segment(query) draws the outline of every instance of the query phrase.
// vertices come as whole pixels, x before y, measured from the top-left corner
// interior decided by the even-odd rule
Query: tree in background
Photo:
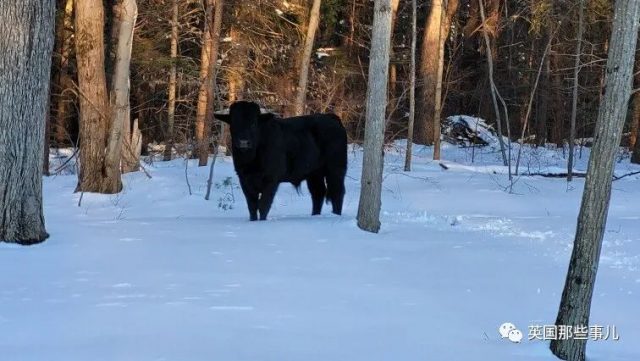
[[[309,67],[316,33],[319,24],[321,0],[313,0],[312,8],[310,13],[306,37],[303,50],[301,54],[300,63],[299,67],[300,71],[296,98],[294,104],[294,115],[301,115],[304,113],[306,100],[307,86],[309,75]]]
[[[42,166],[44,154],[43,149],[49,92],[54,30],[55,0],[26,0],[22,1],[0,1],[0,79],[0,151],[0,223],[0,241],[17,243],[27,245],[44,241],[48,236],[45,229],[42,199]]]
[[[387,92],[391,35],[391,0],[374,0],[374,12],[370,61],[369,66],[369,77],[366,108],[366,120],[363,163],[360,198],[357,218],[359,227],[364,230],[378,233],[380,226],[381,193],[384,153],[384,143],[387,97]]]
[[[209,151],[209,141],[212,119],[207,118],[207,110],[210,101],[214,96],[215,89],[210,89],[213,79],[216,74],[216,68],[218,56],[219,38],[222,18],[221,11],[216,12],[217,7],[222,8],[222,2],[219,0],[205,0],[205,23],[202,41],[201,59],[200,68],[200,86],[198,94],[198,102],[197,106],[195,139],[199,166],[207,166]]]
[[[430,9],[423,35],[419,72],[420,76],[420,90],[421,105],[417,113],[414,134],[415,142],[421,144],[434,144],[434,118],[436,114],[436,96],[438,92],[438,87],[442,88],[442,69],[444,62],[444,46],[450,32],[452,20],[457,12],[459,5],[459,0],[436,0],[431,2]]]
[[[108,74],[111,81],[111,100],[107,90],[107,74],[105,58],[105,43],[104,36],[105,26],[104,7],[100,0],[75,0],[76,58],[78,73],[78,87],[80,102],[80,170],[77,191],[104,193],[110,194],[120,192],[122,188],[121,173],[121,165],[124,141],[129,133],[129,66],[134,25],[137,14],[137,5],[135,0],[120,0],[116,5],[117,18],[115,23],[112,39],[116,41],[114,48],[113,74]],[[125,151],[132,152],[131,148],[125,146]]]
[[[555,325],[578,326],[588,326],[591,303],[602,245],[611,193],[612,179],[616,156],[621,138],[632,90],[634,61],[637,42],[640,12],[640,0],[616,0],[612,32],[606,69],[605,90],[598,115],[595,140],[591,152],[575,239],[567,276]],[[586,340],[570,338],[566,340],[557,339],[551,341],[551,351],[562,360],[585,361]]]

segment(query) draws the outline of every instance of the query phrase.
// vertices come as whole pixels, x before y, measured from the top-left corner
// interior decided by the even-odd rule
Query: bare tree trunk
[[[550,56],[547,56],[544,61],[539,88],[540,88],[536,95],[536,103],[535,124],[536,128],[535,132],[536,136],[536,145],[544,147],[548,140],[549,106],[549,97],[551,96],[550,92],[551,70]]]
[[[214,3],[215,0],[206,0],[205,11],[205,23],[202,42],[200,72],[199,76],[200,82],[196,114],[195,135],[196,145],[196,149],[195,153],[199,160],[199,166],[206,166],[208,158],[208,126],[206,123],[206,117],[208,93],[208,81],[211,58],[212,38],[211,39],[212,32],[210,28],[212,24]]]
[[[55,114],[55,118],[52,123],[56,146],[60,147],[69,142],[69,137],[67,129],[69,95],[66,90],[72,87],[72,80],[69,75],[69,64],[73,39],[69,31],[73,26],[73,0],[63,0],[59,2],[62,8],[59,13],[56,25],[56,51],[58,59],[57,63],[58,67],[58,72],[56,81],[59,93],[51,97],[54,99]]]
[[[363,165],[361,184],[361,191],[358,212],[358,227],[366,231],[378,233],[380,226],[381,193],[384,156],[384,148],[385,120],[387,101],[387,93],[391,31],[391,0],[374,0],[374,13],[369,70],[369,79],[367,93],[366,116]]]
[[[117,13],[118,39],[115,51],[116,55],[112,80],[111,101],[113,119],[111,126],[105,164],[107,174],[114,173],[108,179],[117,179],[120,184],[113,184],[121,188],[120,171],[125,173],[139,170],[139,155],[135,154],[131,141],[130,98],[130,67],[133,37],[134,29],[137,17],[137,5],[136,0],[121,0],[117,7]]]
[[[412,12],[412,17],[411,15],[412,23],[411,45],[410,66],[410,77],[409,100],[409,108],[410,106],[409,114],[408,129],[406,154],[404,171],[411,171],[413,137],[415,114],[415,98],[416,76],[416,58],[417,36],[417,0],[411,0]]]
[[[434,97],[433,130],[433,139],[434,145],[433,160],[440,160],[441,156],[440,142],[441,126],[442,102],[442,89],[445,49],[446,39],[443,39],[443,28],[442,25],[439,27],[438,44],[438,59]],[[448,1],[440,0],[438,5],[442,8],[439,12],[441,17],[440,20],[440,24],[445,24],[444,16],[447,11]],[[431,6],[436,6],[434,1]]]
[[[434,56],[434,54],[440,54],[440,48],[446,40],[448,38],[452,20],[457,11],[459,4],[459,0],[448,0],[445,14],[441,13],[445,10],[442,4],[445,0],[432,1],[431,9],[427,18],[422,44],[420,66],[420,94],[421,100],[416,119],[414,133],[416,142],[420,144],[433,144],[434,140],[434,125],[436,86],[438,82],[438,71],[441,61],[440,56]]]
[[[214,8],[214,16],[210,27],[212,40],[210,56],[211,55],[208,74],[209,76],[207,80],[207,99],[206,120],[207,124],[214,124],[214,115],[217,73],[217,62],[219,47],[219,41],[221,32],[223,8],[224,4],[224,0],[210,0],[215,1]],[[202,158],[202,152],[200,155],[200,164],[204,163],[205,166],[208,161],[208,150],[205,159]],[[217,146],[218,142],[214,140],[214,156],[217,155]],[[209,145],[207,144],[207,150]]]
[[[79,183],[76,190],[85,192],[114,193],[119,191],[121,187],[112,187],[119,184],[119,180],[107,179],[105,167],[105,151],[108,141],[108,133],[110,125],[110,114],[107,90],[105,69],[104,34],[104,10],[102,0],[75,0],[76,53],[77,61],[80,104],[79,119],[80,127],[79,131],[80,139],[80,160]],[[109,176],[116,176],[113,172]]]
[[[486,19],[483,0],[478,0],[479,8],[483,26],[483,36],[484,38],[486,49],[487,62],[489,77],[491,91],[492,101],[496,118],[496,125],[501,153],[503,160],[503,165],[506,166],[511,164],[510,155],[509,157],[509,162],[506,155],[504,142],[502,134],[502,119],[500,110],[497,99],[499,96],[498,90],[495,84],[494,77],[494,69],[493,56],[490,39],[488,33],[488,31],[484,26],[486,26]],[[507,111],[505,106],[505,116]]]
[[[585,4],[584,0],[579,0],[579,17],[578,30],[576,44],[574,70],[572,102],[572,107],[570,128],[569,141],[569,151],[567,171],[567,181],[571,182],[573,177],[574,155],[575,140],[578,99],[579,95],[579,78],[581,63],[582,42],[584,30],[584,8]]]
[[[174,129],[175,117],[176,99],[177,65],[178,45],[179,27],[178,29],[179,13],[179,5],[178,0],[173,0],[172,9],[171,34],[171,41],[170,50],[171,64],[168,88],[167,126],[165,143],[164,160],[167,161],[171,160],[174,140]]]
[[[605,90],[599,112],[595,131],[597,135],[592,149],[578,221],[574,245],[560,305],[555,325],[572,326],[574,330],[578,327],[587,327],[589,323],[590,308],[602,245],[611,193],[612,178],[617,150],[620,142],[632,88],[634,56],[637,44],[640,9],[640,0],[616,0],[606,74]],[[585,361],[586,339],[570,338],[566,340],[559,339],[551,341],[551,351],[562,360]]]
[[[300,72],[297,90],[297,93],[294,106],[294,114],[299,115],[303,114],[305,108],[307,87],[309,72],[310,61],[313,49],[315,35],[319,25],[321,0],[313,0],[304,47],[300,61]]]
[[[55,0],[24,0],[22,1],[0,1],[0,75],[0,155],[0,229],[0,242],[9,242],[27,245],[43,242],[48,236],[45,229],[42,199],[42,180],[43,144],[48,106],[50,75],[54,38]]]

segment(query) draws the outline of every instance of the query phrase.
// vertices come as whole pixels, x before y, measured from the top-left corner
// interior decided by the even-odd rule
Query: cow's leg
[[[259,200],[258,209],[259,207],[260,219],[261,221],[266,220],[268,213],[270,209],[275,195],[278,188],[278,183],[276,182],[274,183],[270,183],[265,186],[262,191]]]
[[[329,169],[326,176],[327,190],[327,198],[331,201],[332,205],[332,211],[334,214],[341,215],[342,211],[344,194],[345,194],[344,180],[345,176],[345,170],[337,169]]]
[[[258,218],[258,199],[259,201],[258,193],[251,187],[249,183],[246,179],[240,178],[241,187],[246,199],[250,216],[250,221],[256,221]]]
[[[312,215],[321,215],[322,208],[326,193],[326,187],[324,177],[321,173],[314,173],[306,180],[308,188],[312,198]]]

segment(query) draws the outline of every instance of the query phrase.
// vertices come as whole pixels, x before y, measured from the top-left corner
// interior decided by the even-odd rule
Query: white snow
[[[387,150],[383,195],[382,231],[375,235],[358,230],[355,220],[360,186],[361,150],[351,149],[344,216],[329,215],[310,217],[311,202],[304,187],[301,196],[289,185],[281,185],[268,222],[249,222],[242,191],[223,185],[214,189],[210,202],[203,199],[208,169],[189,164],[188,174],[194,195],[188,196],[183,159],[146,165],[152,180],[141,173],[125,175],[125,190],[117,196],[85,194],[79,207],[75,175],[59,175],[44,179],[46,223],[52,238],[40,245],[27,248],[0,244],[0,270],[3,274],[0,290],[0,359],[10,361],[187,361],[302,360],[306,361],[447,360],[555,360],[544,341],[528,341],[528,325],[553,325],[564,282],[584,180],[578,179],[568,186],[565,180],[536,177],[518,177],[511,193],[497,150],[489,147],[472,149],[444,146],[443,157],[451,169],[444,170],[431,159],[431,149],[415,145],[414,172],[403,172],[403,142]],[[630,176],[615,182],[592,310],[591,324],[616,325],[620,341],[588,341],[589,361],[640,360],[640,307],[640,176]],[[566,165],[561,151],[528,150],[523,156],[523,169],[560,169]],[[215,182],[221,184],[229,177],[238,187],[230,157],[216,161]],[[524,334],[520,344],[502,338],[497,329],[505,322],[513,323]],[[625,159],[617,163],[617,175],[640,170]],[[578,160],[577,170],[585,171],[586,158]]]

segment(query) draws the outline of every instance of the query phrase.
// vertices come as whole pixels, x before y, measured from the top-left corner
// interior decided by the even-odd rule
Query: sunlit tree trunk
[[[21,244],[34,244],[44,241],[48,236],[45,229],[42,198],[42,180],[43,148],[46,118],[48,113],[48,103],[54,32],[55,4],[54,0],[23,0],[21,1],[0,1],[0,84],[0,242],[9,242]]]
[[[80,162],[79,180],[77,191],[105,193],[115,193],[120,190],[119,179],[107,179],[107,174],[105,168],[105,150],[107,146],[110,126],[110,113],[106,81],[105,67],[104,36],[104,8],[101,0],[75,0],[75,6],[76,52],[80,106],[79,112]],[[112,171],[109,176],[116,177]]]
[[[375,0],[374,9],[367,95],[363,166],[361,182],[361,189],[357,220],[358,225],[361,229],[371,232],[378,232],[380,227],[381,194],[384,153],[385,118],[387,102],[387,93],[391,31],[391,0]]]
[[[416,117],[414,133],[415,142],[421,144],[433,144],[434,140],[434,125],[436,90],[437,84],[443,80],[438,77],[439,69],[443,61],[440,50],[448,38],[452,20],[457,11],[459,4],[459,0],[434,0],[427,18],[422,43],[420,65],[419,69],[420,79],[420,98],[419,107]]]
[[[206,0],[205,13],[205,24],[202,36],[201,58],[199,78],[200,82],[197,105],[195,131],[195,146],[196,154],[199,160],[199,166],[206,166],[208,158],[208,143],[207,139],[209,135],[208,127],[206,120],[206,116],[208,93],[208,81],[211,57],[212,40],[210,26],[212,25],[214,0]]]
[[[633,67],[638,35],[638,29],[640,13],[640,0],[616,0],[611,40],[606,68],[605,90],[600,107],[595,130],[596,134],[589,163],[571,258],[556,322],[557,326],[588,326],[592,298],[602,245],[611,193],[612,179],[616,156],[620,142],[633,84]],[[559,358],[572,361],[585,361],[586,339],[569,338],[551,340],[551,351]]]
[[[213,124],[214,120],[215,100],[217,81],[217,64],[216,60],[218,57],[220,33],[221,35],[222,18],[224,2],[223,0],[215,0],[214,9],[214,15],[212,21],[212,26],[210,27],[212,39],[211,50],[210,54],[211,56],[209,67],[207,83],[208,83],[206,120],[207,124]],[[217,152],[217,140],[214,144],[214,152]],[[208,159],[208,153],[207,158],[203,161],[206,166]],[[202,155],[201,153],[200,163],[203,163]]]
[[[105,169],[109,179],[120,181],[120,171],[126,172],[137,171],[139,167],[139,154],[135,154],[136,149],[132,146],[130,112],[130,66],[134,29],[137,17],[137,5],[136,0],[121,0],[117,6],[117,19],[115,23],[118,28],[117,32],[118,36],[115,52],[114,74],[112,78],[111,103],[113,120],[112,120],[105,162]],[[113,184],[112,187],[121,187],[121,184]],[[137,135],[137,128],[133,133]]]
[[[164,160],[167,161],[171,160],[174,140],[174,129],[175,119],[176,97],[177,69],[178,42],[179,32],[178,22],[179,20],[179,4],[178,0],[173,0],[172,7],[171,34],[170,51],[171,63],[168,88],[167,124],[164,156]]]
[[[294,115],[300,115],[304,113],[306,100],[307,86],[309,74],[309,69],[311,57],[313,50],[315,35],[319,25],[321,0],[313,0],[313,2],[310,14],[306,37],[302,54],[301,55],[299,68],[300,72],[297,89],[297,93],[294,105]]]
[[[390,58],[389,81],[389,110],[388,118],[390,119],[395,111],[397,110],[399,104],[397,84],[398,74],[397,65],[394,59],[394,37],[397,19],[398,9],[400,0],[392,0],[392,23],[391,27],[392,33],[392,37],[390,51]]]

